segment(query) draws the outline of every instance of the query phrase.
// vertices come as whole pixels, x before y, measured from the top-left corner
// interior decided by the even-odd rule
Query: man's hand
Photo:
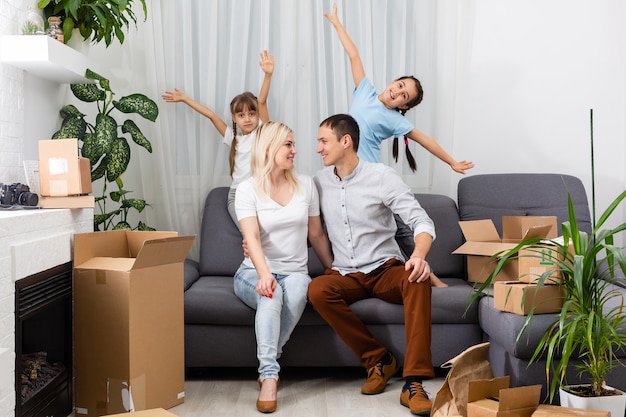
[[[429,277],[431,272],[429,264],[427,263],[425,259],[417,257],[411,257],[405,264],[405,270],[407,271],[412,270],[408,278],[408,282],[416,282],[418,283],[426,281]]]

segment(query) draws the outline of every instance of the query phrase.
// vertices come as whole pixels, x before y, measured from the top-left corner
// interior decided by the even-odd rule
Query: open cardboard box
[[[533,413],[538,407],[541,393],[541,385],[537,385],[509,388],[510,377],[508,376],[498,378],[469,381],[468,392],[468,396],[467,417],[531,417]]]
[[[540,286],[534,283],[525,283],[517,281],[498,281],[494,283],[493,300],[496,309],[522,315],[528,314],[534,306],[534,314],[554,313],[560,311],[564,301],[565,291],[562,286],[545,284]]]
[[[497,230],[491,219],[464,221],[460,221],[459,224],[466,241],[452,253],[467,255],[468,282],[484,282],[489,275],[494,271],[497,261],[493,256],[501,252],[508,251],[516,247],[518,243],[524,239],[534,237],[552,239],[557,237],[557,221],[556,216],[502,216],[502,223],[503,235],[501,239]],[[507,281],[518,280],[522,282],[533,282],[545,272],[554,267],[555,250],[551,245],[546,244],[545,255],[541,258],[534,256],[527,256],[523,249],[518,254],[520,258],[511,260],[495,278],[495,281]],[[554,276],[555,281],[559,276]]]
[[[184,327],[183,262],[196,236],[178,236],[176,232],[115,230],[98,232],[74,234],[74,324],[75,416],[95,416],[158,408],[169,408],[184,402]]]

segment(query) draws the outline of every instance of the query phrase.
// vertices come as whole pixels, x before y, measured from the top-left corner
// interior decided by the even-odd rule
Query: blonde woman
[[[247,255],[234,277],[234,289],[237,296],[250,307],[256,310],[255,321],[260,392],[256,405],[259,411],[269,413],[276,410],[280,366],[278,362],[284,346],[300,318],[307,303],[307,292],[309,283],[307,237],[323,266],[328,267],[332,264],[330,247],[321,224],[318,195],[312,177],[295,173],[294,160],[296,153],[295,140],[292,130],[282,123],[268,122],[259,127],[252,151],[251,177],[239,185],[236,193],[235,206],[240,226],[246,243]]]

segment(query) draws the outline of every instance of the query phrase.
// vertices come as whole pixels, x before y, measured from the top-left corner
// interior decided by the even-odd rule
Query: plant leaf
[[[138,225],[137,230],[144,231],[156,231],[156,229],[151,227],[140,221]]]
[[[82,101],[87,102],[92,102],[105,100],[106,96],[105,91],[100,89],[94,84],[71,84],[70,87],[75,97]]]
[[[118,138],[114,143],[109,154],[110,158],[109,162],[107,165],[107,180],[110,182],[114,181],[122,174],[126,171],[130,160],[130,147],[125,138]]]
[[[108,79],[100,75],[89,69],[87,69],[86,72],[85,77],[89,79],[96,80],[99,82],[100,87],[107,91],[111,91],[110,87],[110,83]]]
[[[122,126],[122,133],[130,133],[133,141],[144,148],[150,153],[152,153],[152,148],[151,144],[148,140],[143,134],[139,128],[131,119],[127,119]]]
[[[142,212],[145,207],[147,205],[144,199],[125,199],[122,203],[122,207],[131,207],[137,210],[138,212]]]
[[[154,101],[142,94],[131,94],[131,95],[123,97],[118,101],[113,101],[114,107],[125,113],[136,113],[149,120],[154,122],[158,116],[158,107]]]
[[[96,181],[104,176],[107,170],[107,166],[110,159],[111,158],[107,155],[103,158],[98,166],[92,169],[91,176],[92,182]]]
[[[96,137],[95,138],[96,146],[103,150],[103,153],[109,153],[117,137],[117,122],[110,116],[105,114],[99,113],[96,117],[95,133]]]
[[[71,115],[79,117],[83,117],[86,115],[81,112],[73,105],[66,105],[60,110],[60,114],[63,119]]]
[[[72,115],[68,115],[62,122],[61,128],[53,135],[52,139],[73,138],[77,138],[80,140],[84,140],[86,133],[87,126],[85,121],[83,117],[79,117]]]
[[[113,229],[114,230],[132,230],[132,227],[127,222],[121,221],[118,223],[117,223]]]

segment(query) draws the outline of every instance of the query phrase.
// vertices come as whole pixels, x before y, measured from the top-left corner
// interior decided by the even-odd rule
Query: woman
[[[257,139],[252,146],[251,177],[238,186],[235,201],[236,212],[246,245],[248,257],[244,259],[234,278],[235,294],[250,307],[256,309],[255,323],[260,391],[256,406],[259,411],[269,413],[276,410],[280,366],[278,360],[307,303],[307,292],[310,281],[307,265],[308,259],[307,238],[324,267],[329,267],[332,262],[330,247],[322,228],[317,191],[311,177],[296,174],[294,168],[294,158],[296,154],[294,135],[290,128],[281,123],[267,122],[258,128]]]

